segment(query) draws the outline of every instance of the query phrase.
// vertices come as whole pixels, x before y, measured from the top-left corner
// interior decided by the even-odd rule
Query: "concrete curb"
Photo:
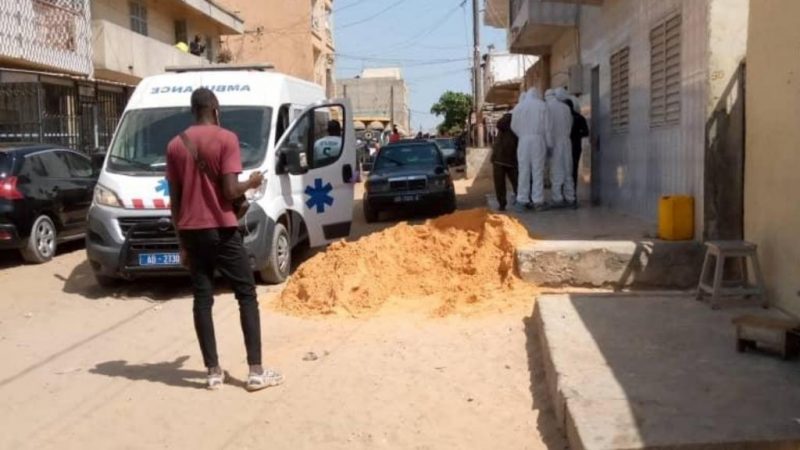
[[[538,241],[517,249],[516,258],[518,273],[522,279],[540,286],[607,287],[618,289],[633,287],[643,289],[688,289],[696,287],[700,274],[704,253],[702,244],[695,242],[670,242],[653,240],[633,241],[554,241]]]

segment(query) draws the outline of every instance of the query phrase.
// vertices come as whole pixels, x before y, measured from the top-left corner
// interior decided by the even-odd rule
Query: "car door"
[[[89,158],[78,153],[70,151],[61,151],[57,154],[66,162],[69,169],[72,182],[80,191],[80,195],[76,197],[75,209],[73,211],[76,229],[85,230],[86,223],[89,209],[93,199],[94,188],[96,184],[96,176]]]
[[[62,150],[50,150],[38,154],[47,173],[49,194],[54,206],[54,211],[62,227],[61,236],[69,238],[79,232],[79,227],[83,220],[80,216],[82,198],[84,194],[81,185],[74,180],[71,174],[65,158],[61,156]]]
[[[352,123],[352,114],[348,99],[338,99],[306,108],[294,121],[278,145],[278,161],[291,161],[282,168],[279,162],[278,172],[281,177],[281,191],[286,203],[302,215],[309,233],[309,244],[313,247],[324,245],[337,239],[349,236],[351,226],[354,199],[355,153],[355,135]],[[338,123],[341,131],[336,133],[334,122]],[[286,170],[290,167],[301,170]]]

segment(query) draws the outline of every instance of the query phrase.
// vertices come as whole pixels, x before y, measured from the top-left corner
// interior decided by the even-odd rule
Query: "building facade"
[[[356,78],[337,80],[337,94],[350,100],[354,110],[354,117],[357,129],[383,130],[391,128],[392,123],[396,124],[403,134],[411,134],[410,114],[407,87],[400,68],[382,68],[378,69],[366,69]]]
[[[246,29],[242,35],[225,37],[223,47],[235,63],[272,63],[278,71],[322,85],[329,97],[335,96],[335,50],[333,30],[333,0],[218,0],[224,5],[240,16],[246,18]]]
[[[695,237],[733,238],[742,236],[742,180],[744,121],[743,102],[736,102],[736,94],[742,90],[743,62],[747,47],[746,35],[749,0],[586,0],[582,2],[547,0],[509,0],[508,39],[511,52],[538,55],[541,60],[526,74],[526,85],[545,89],[561,85],[580,97],[583,113],[590,117],[591,139],[587,142],[582,163],[581,189],[590,190],[593,201],[655,222],[661,195],[689,195],[695,198]]]
[[[215,61],[219,51],[221,34],[242,32],[244,28],[242,20],[208,0],[28,0],[4,1],[0,11],[0,137],[0,142],[44,142],[62,145],[89,153],[108,145],[134,85],[143,77],[160,73],[169,65],[200,65]],[[176,47],[177,42],[185,43],[195,35],[199,35],[205,47],[198,56]]]
[[[244,23],[241,18],[210,0],[91,0],[93,54],[95,78],[130,84],[135,84],[144,77],[161,73],[169,66],[195,66],[219,62],[221,54],[221,37],[227,35],[237,35],[244,32]],[[186,50],[195,37],[198,37],[203,50],[196,55]]]
[[[800,3],[793,0],[774,0],[769,1],[754,1],[751,5],[748,43],[746,104],[747,108],[747,126],[745,180],[745,238],[759,245],[759,254],[770,301],[796,316],[800,316],[800,281],[797,270],[800,265],[800,240],[796,237],[800,226],[800,204],[794,196],[800,186],[797,170],[800,165],[800,68],[798,53],[800,46],[800,32],[795,19],[800,16]]]

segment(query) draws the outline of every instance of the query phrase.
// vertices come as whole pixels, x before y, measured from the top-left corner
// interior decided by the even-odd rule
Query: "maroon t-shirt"
[[[238,138],[234,133],[214,125],[195,125],[185,131],[188,138],[197,148],[200,158],[206,162],[211,176],[199,170],[191,154],[185,147],[180,137],[173,138],[167,146],[167,158],[166,177],[170,185],[180,188],[181,198],[179,216],[177,221],[179,230],[195,230],[237,227],[238,223],[231,202],[225,198],[222,192],[222,176],[228,174],[238,174],[242,172],[241,156]]]

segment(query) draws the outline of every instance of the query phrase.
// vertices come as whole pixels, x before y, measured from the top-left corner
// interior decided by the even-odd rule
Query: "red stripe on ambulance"
[[[134,209],[144,209],[144,203],[142,199],[132,199],[132,204]]]

